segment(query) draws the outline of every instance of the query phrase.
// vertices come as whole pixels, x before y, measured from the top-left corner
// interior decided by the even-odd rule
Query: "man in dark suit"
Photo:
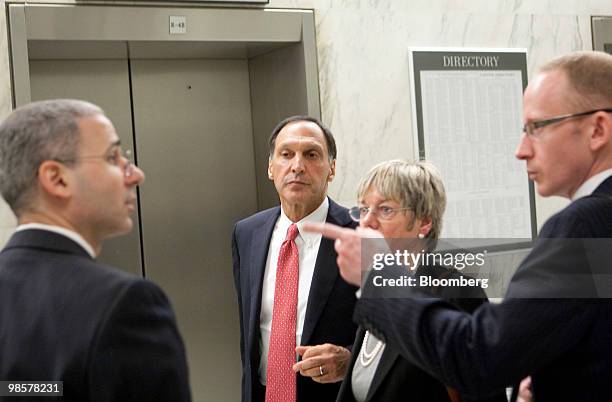
[[[0,127],[0,189],[3,197],[16,215],[19,225],[0,255],[0,381],[63,381],[63,397],[48,399],[67,401],[191,401],[184,345],[177,329],[174,314],[164,293],[154,283],[130,275],[96,262],[105,238],[129,232],[133,224],[130,216],[136,207],[135,187],[144,181],[144,173],[128,161],[122,153],[119,139],[111,122],[96,105],[76,100],[52,100],[29,104],[13,111]]]
[[[269,179],[273,181],[282,205],[258,213],[237,223],[232,236],[233,268],[239,306],[241,337],[241,354],[243,370],[242,387],[242,401],[288,402],[293,401],[334,401],[350,355],[349,346],[354,338],[356,327],[351,321],[357,289],[341,279],[338,273],[332,241],[301,231],[305,222],[329,222],[342,227],[355,227],[346,209],[336,204],[326,196],[328,184],[333,179],[335,172],[336,146],[331,132],[316,119],[304,116],[294,116],[279,123],[270,137]],[[295,246],[295,257],[285,256],[285,245]],[[293,258],[294,264],[286,263]]]
[[[419,297],[418,291],[409,291],[407,297],[398,299],[362,297],[355,308],[355,320],[399,350],[401,354],[451,386],[468,395],[486,395],[498,387],[514,384],[531,374],[533,395],[536,401],[609,401],[609,380],[612,376],[612,302],[602,299],[612,297],[609,286],[612,252],[612,55],[595,52],[578,52],[555,60],[544,66],[530,83],[524,94],[524,130],[516,154],[517,158],[526,161],[527,171],[542,196],[558,195],[572,199],[570,205],[552,217],[544,224],[532,251],[519,267],[509,286],[505,300],[500,305],[484,304],[469,315],[440,300]],[[359,235],[337,228],[325,228],[323,232],[341,240],[337,244],[342,277],[351,278],[360,267],[360,259],[351,257],[359,243]]]

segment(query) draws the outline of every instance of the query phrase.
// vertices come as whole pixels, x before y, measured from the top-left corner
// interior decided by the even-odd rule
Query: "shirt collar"
[[[79,234],[76,232],[67,228],[53,225],[49,225],[40,223],[29,223],[17,226],[16,232],[25,230],[34,229],[43,230],[53,232],[67,237],[75,242],[79,245],[95,260],[96,256],[92,246]]]
[[[319,234],[305,231],[302,229],[305,222],[316,223],[324,223],[327,217],[329,208],[329,202],[328,197],[325,197],[322,203],[311,213],[296,223],[299,232],[299,236],[308,244],[318,240],[322,236]],[[278,229],[285,233],[289,227],[293,222],[288,218],[281,207],[281,212],[278,224]]]
[[[587,196],[593,193],[597,188],[602,183],[609,177],[612,176],[612,169],[607,169],[591,177],[584,182],[577,190],[571,198],[572,202],[582,197]]]

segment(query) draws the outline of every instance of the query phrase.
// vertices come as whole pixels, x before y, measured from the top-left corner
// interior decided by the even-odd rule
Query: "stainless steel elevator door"
[[[246,60],[131,60],[135,128],[139,161],[148,178],[141,191],[142,223],[146,276],[162,286],[172,301],[187,348],[194,401],[240,401],[239,318],[233,283],[230,240],[234,222],[257,211],[248,67]]]
[[[113,123],[120,138],[125,148],[134,149],[133,142],[128,62],[124,60],[67,60],[30,60],[30,69],[31,101],[60,98],[71,98],[89,101],[103,108]],[[142,275],[138,219],[138,211],[133,216],[134,228],[129,234],[105,241],[99,260],[139,276]]]

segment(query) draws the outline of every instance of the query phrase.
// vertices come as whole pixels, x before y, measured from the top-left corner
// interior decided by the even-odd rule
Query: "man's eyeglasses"
[[[372,208],[366,207],[360,207],[356,206],[349,209],[349,214],[352,219],[357,222],[366,217],[370,212],[374,214],[378,219],[383,220],[390,220],[399,212],[407,210],[410,210],[410,208],[393,208],[385,206],[376,207]]]
[[[568,119],[586,116],[599,112],[603,112],[612,113],[612,107],[607,109],[599,109],[578,113],[559,116],[544,120],[528,122],[529,123],[524,124],[522,131],[532,138],[535,134],[535,131],[546,126],[560,122]]]
[[[122,152],[119,148],[115,148],[115,150],[111,152],[104,155],[96,156],[84,156],[76,158],[69,159],[57,160],[58,162],[67,163],[73,163],[91,160],[102,160],[114,166],[118,166],[123,170],[125,177],[129,177],[133,174],[134,170],[134,165],[132,161],[132,154],[131,150],[127,149]]]

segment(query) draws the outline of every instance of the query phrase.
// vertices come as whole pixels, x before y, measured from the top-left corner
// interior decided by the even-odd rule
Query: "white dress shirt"
[[[53,232],[64,236],[72,240],[81,246],[91,257],[95,259],[96,257],[95,253],[92,247],[81,235],[76,232],[71,230],[64,227],[57,226],[38,223],[30,223],[17,226],[16,232],[24,230],[32,229],[43,230]]]
[[[612,169],[608,169],[597,174],[591,177],[584,182],[577,190],[571,198],[572,201],[585,196],[591,195],[598,186],[605,181],[608,177],[612,176]]]
[[[296,337],[296,346],[300,345],[309,293],[317,256],[322,236],[320,234],[304,232],[302,229],[304,222],[325,223],[330,205],[327,196],[321,205],[313,212],[296,223],[299,233],[295,240],[299,255],[299,274]],[[260,345],[261,355],[259,369],[259,377],[262,384],[266,384],[267,363],[272,319],[277,264],[280,248],[286,237],[288,228],[293,222],[289,219],[281,208],[281,213],[275,225],[269,246],[263,282],[260,318]]]

